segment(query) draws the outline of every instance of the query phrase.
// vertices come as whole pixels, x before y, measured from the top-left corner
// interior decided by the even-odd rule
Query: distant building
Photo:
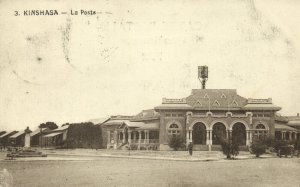
[[[44,134],[48,134],[51,130],[48,128],[37,128],[37,129],[30,133],[31,138],[30,143],[31,147],[34,147],[41,146],[40,141],[41,143],[41,136]]]
[[[276,116],[275,119],[275,138],[278,140],[284,140],[291,141],[300,140],[300,117],[298,113],[297,116]]]
[[[42,138],[42,145],[45,147],[59,147],[63,145],[63,143],[67,138],[67,134],[69,126],[70,125],[63,125],[65,126],[58,127],[58,128],[51,131],[48,131],[47,134],[43,135]]]
[[[0,145],[4,147],[4,148],[8,146],[9,146],[9,137],[17,133],[19,131],[9,131],[5,133],[0,136]]]
[[[15,147],[24,147],[25,143],[25,131],[23,130],[21,131],[20,131],[10,136],[9,136],[8,140],[9,138],[9,145]]]

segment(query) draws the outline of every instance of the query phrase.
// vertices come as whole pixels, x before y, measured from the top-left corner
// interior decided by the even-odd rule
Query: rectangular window
[[[167,112],[166,117],[170,117],[172,115],[168,113]]]
[[[172,117],[176,117],[177,115],[176,114],[172,114]]]

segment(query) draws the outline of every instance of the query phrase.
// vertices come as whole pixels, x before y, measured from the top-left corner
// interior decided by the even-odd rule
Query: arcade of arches
[[[232,128],[228,128],[224,123],[220,122],[219,122],[212,124],[211,128],[208,128],[205,124],[201,122],[196,122],[187,132],[187,143],[192,141],[194,145],[220,145],[222,139],[227,139],[230,137],[238,142],[239,145],[242,146],[249,145],[252,140],[252,136],[261,138],[267,135],[267,131],[265,127],[263,126],[257,125],[257,129],[253,131],[249,131],[243,123],[239,122],[233,123]]]

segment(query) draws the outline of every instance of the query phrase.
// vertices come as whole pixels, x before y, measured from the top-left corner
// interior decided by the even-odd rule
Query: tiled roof
[[[298,131],[298,130],[292,127],[285,125],[275,123],[275,130],[281,130],[294,131]]]
[[[235,89],[193,89],[191,95],[186,98],[186,100],[187,104],[195,108],[196,109],[206,109],[210,108],[212,110],[224,109],[228,108],[232,109],[233,108],[237,108],[237,109],[243,106],[247,103],[247,99],[244,98],[238,95]]]

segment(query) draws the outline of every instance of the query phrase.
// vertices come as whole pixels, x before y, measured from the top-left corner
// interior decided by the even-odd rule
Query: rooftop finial
[[[206,89],[205,88],[206,85],[205,85],[208,79],[208,66],[198,66],[198,78],[202,85],[202,89]]]

